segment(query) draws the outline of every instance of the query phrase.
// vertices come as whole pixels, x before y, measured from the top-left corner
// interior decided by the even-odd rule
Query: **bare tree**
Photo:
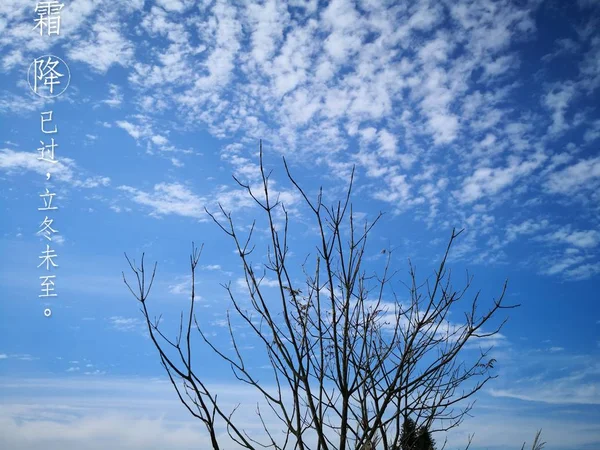
[[[487,311],[477,315],[479,293],[474,293],[460,324],[448,321],[449,310],[466,296],[473,278],[467,274],[464,288],[454,290],[446,264],[452,244],[461,232],[453,230],[438,269],[423,284],[418,284],[414,266],[410,265],[407,301],[402,302],[390,283],[397,273],[390,270],[392,251],[381,251],[387,261],[381,275],[369,275],[363,267],[368,234],[380,218],[381,213],[370,223],[357,225],[350,200],[354,175],[353,169],[345,199],[330,207],[324,205],[322,188],[313,202],[291,175],[284,157],[283,162],[289,179],[309,209],[319,235],[315,251],[302,265],[304,280],[298,284],[289,261],[288,233],[289,215],[283,204],[273,196],[269,187],[270,173],[265,172],[261,142],[260,153],[261,193],[257,192],[234,176],[235,180],[257,204],[268,222],[269,248],[264,268],[258,273],[250,259],[255,221],[245,237],[240,235],[230,213],[221,206],[219,214],[205,211],[232,241],[242,263],[249,296],[245,302],[236,297],[230,285],[224,285],[233,306],[227,316],[232,351],[226,351],[210,339],[199,324],[194,314],[196,270],[201,251],[193,245],[190,258],[191,280],[190,306],[186,316],[182,313],[178,336],[170,340],[159,328],[160,319],[152,320],[146,305],[157,267],[148,276],[142,260],[139,268],[125,255],[138,282],[135,292],[124,276],[125,283],[140,303],[150,337],[178,396],[189,412],[206,426],[214,449],[224,448],[217,431],[226,429],[230,438],[243,448],[306,449],[399,449],[403,423],[410,417],[416,424],[434,432],[446,431],[459,425],[474,404],[469,399],[495,376],[490,373],[495,361],[489,357],[489,348],[466,362],[465,346],[477,339],[497,335],[506,320],[493,329],[484,331],[500,309],[517,307],[502,305],[506,283]],[[240,427],[233,411],[226,411],[200,375],[192,350],[192,329],[199,334],[202,342],[230,366],[236,378],[255,389],[281,423],[275,430],[265,419],[265,410],[257,406],[257,416],[264,430],[263,437],[253,436]],[[232,325],[233,316],[243,322],[261,344],[272,366],[272,377],[269,383],[261,382],[256,372],[245,360]],[[267,274],[276,279],[276,300],[268,295],[261,282]]]

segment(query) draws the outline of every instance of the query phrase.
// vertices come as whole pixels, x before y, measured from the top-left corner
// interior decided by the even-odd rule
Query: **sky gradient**
[[[262,138],[266,166],[273,171],[272,187],[291,214],[294,260],[299,269],[317,236],[302,198],[286,178],[281,156],[285,156],[296,179],[314,199],[321,185],[328,203],[343,196],[353,165],[356,169],[353,202],[359,218],[372,220],[381,211],[386,213],[372,233],[367,269],[382,269],[382,248],[393,249],[392,264],[407,282],[409,257],[422,280],[433,273],[453,228],[463,229],[449,260],[459,286],[467,268],[473,276],[473,293],[481,289],[482,306],[490,304],[508,278],[507,302],[521,304],[493,342],[498,376],[479,393],[472,417],[448,435],[448,449],[460,449],[474,432],[472,450],[517,450],[542,427],[547,450],[591,450],[600,448],[600,112],[600,2],[593,0],[312,1],[303,0],[251,2],[164,0],[64,0],[59,36],[41,36],[34,26],[36,1],[4,0],[0,6],[0,183],[1,220],[0,255],[0,447],[15,450],[120,449],[124,450],[208,448],[203,427],[188,417],[165,377],[135,301],[121,279],[129,257],[159,263],[149,308],[172,328],[189,299],[189,255],[192,241],[204,245],[198,273],[199,316],[208,333],[226,346],[225,313],[230,305],[221,283],[229,282],[244,296],[241,265],[232,243],[204,212],[223,205],[243,231],[260,212],[230,175],[258,185],[258,142]],[[28,87],[27,70],[36,57],[49,54],[62,58],[69,66],[72,80],[64,93],[53,99],[40,99]],[[57,254],[56,298],[40,299],[40,256],[48,241],[37,233],[45,214],[38,210],[45,187],[56,193],[52,245]],[[232,380],[229,369],[198,345],[205,375],[232,405],[243,399],[242,419],[252,425],[254,394]],[[55,164],[37,160],[41,140],[56,139]],[[41,112],[52,110],[56,134],[41,133]],[[249,344],[246,350],[258,367],[264,363],[258,349]],[[267,234],[259,225],[256,240],[265,249]]]

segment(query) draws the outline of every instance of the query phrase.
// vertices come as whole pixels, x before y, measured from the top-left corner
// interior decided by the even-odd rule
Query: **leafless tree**
[[[299,284],[289,262],[288,227],[290,217],[284,205],[270,192],[268,175],[265,170],[261,142],[260,153],[260,194],[234,176],[235,181],[244,188],[265,215],[269,230],[269,250],[262,270],[258,273],[250,259],[255,221],[245,237],[240,235],[230,213],[220,205],[220,213],[206,212],[234,244],[242,264],[248,291],[245,302],[238,299],[230,285],[223,285],[233,306],[227,317],[232,350],[225,351],[205,333],[195,316],[196,272],[201,250],[192,245],[190,306],[186,316],[182,312],[178,336],[171,340],[159,328],[160,319],[151,320],[147,302],[156,271],[156,263],[149,276],[142,260],[139,268],[125,255],[137,280],[135,292],[123,274],[124,282],[140,303],[150,337],[178,396],[189,412],[206,426],[214,450],[228,447],[219,440],[219,430],[224,430],[242,448],[366,450],[399,448],[403,421],[409,417],[432,432],[442,432],[458,426],[474,405],[470,398],[491,379],[494,360],[489,357],[489,350],[463,352],[478,339],[497,335],[506,320],[489,330],[491,320],[500,309],[517,307],[503,305],[506,282],[486,312],[478,314],[479,291],[470,298],[461,324],[449,321],[450,310],[466,297],[473,278],[467,273],[464,287],[458,290],[452,287],[446,262],[453,243],[461,232],[453,230],[438,268],[424,283],[418,284],[414,266],[410,265],[410,282],[406,284],[408,301],[401,301],[390,283],[397,273],[390,270],[392,251],[381,251],[387,261],[381,275],[369,275],[363,266],[368,235],[380,218],[380,214],[371,222],[357,225],[350,200],[354,175],[353,170],[344,199],[329,207],[324,204],[322,188],[314,201],[294,180],[284,157],[283,162],[289,179],[309,209],[318,233],[315,251],[302,265],[303,281]],[[256,390],[281,424],[274,428],[265,418],[264,408],[257,407],[257,418],[264,429],[261,437],[247,433],[236,420],[235,410],[225,410],[198,371],[198,362],[192,352],[192,330],[199,334],[200,340],[228,364],[236,378]],[[261,344],[272,366],[272,382],[261,382],[255,370],[246,362],[232,323],[232,316],[244,323]],[[277,281],[276,300],[260,285],[267,273]]]

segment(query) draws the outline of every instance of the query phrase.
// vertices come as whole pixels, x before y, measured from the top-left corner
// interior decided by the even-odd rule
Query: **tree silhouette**
[[[532,450],[542,450],[543,448],[546,444],[546,442],[542,442],[541,438],[541,434],[542,430],[541,429],[537,431],[537,432],[531,447]],[[525,448],[526,443],[523,443],[521,450],[524,450]]]
[[[406,417],[403,423],[400,439],[400,445],[395,445],[393,450],[435,450],[435,442],[432,437],[431,434],[427,428],[423,426],[417,428],[415,421],[411,417]]]
[[[417,435],[416,450],[435,450],[435,441],[432,437],[428,429],[423,426],[421,426],[418,431]]]
[[[289,180],[306,203],[318,235],[315,242],[303,241],[313,251],[302,266],[294,267],[289,257],[288,234],[289,215],[284,205],[272,194],[260,144],[261,189],[257,191],[234,177],[263,213],[268,225],[269,242],[261,271],[256,268],[253,238],[255,223],[244,236],[228,211],[219,204],[219,214],[205,211],[231,241],[240,258],[249,298],[240,300],[229,284],[224,286],[233,308],[227,315],[230,342],[218,344],[212,340],[195,318],[196,290],[196,270],[201,251],[193,245],[190,260],[191,277],[189,310],[186,315],[182,314],[177,339],[170,339],[159,328],[160,318],[151,321],[148,298],[156,273],[156,264],[148,277],[143,254],[139,268],[125,255],[137,282],[137,289],[133,289],[123,274],[124,282],[140,304],[150,338],[157,350],[162,364],[180,400],[190,413],[205,425],[213,449],[231,448],[231,443],[222,439],[224,431],[241,448],[292,448],[300,450],[395,449],[403,432],[402,419],[413,416],[418,430],[445,431],[459,425],[473,405],[468,400],[492,378],[493,361],[483,349],[478,355],[470,356],[462,351],[467,343],[497,334],[505,321],[490,330],[490,321],[500,309],[516,307],[503,305],[506,282],[499,296],[483,314],[478,314],[479,292],[466,305],[463,322],[451,323],[448,319],[450,310],[461,305],[473,280],[468,274],[463,288],[454,290],[446,264],[452,244],[461,232],[453,230],[438,269],[422,284],[418,283],[414,267],[410,265],[410,282],[405,285],[409,301],[400,301],[391,282],[397,273],[390,270],[392,250],[381,253],[387,257],[383,273],[371,275],[363,266],[368,235],[381,216],[359,227],[350,201],[354,175],[353,170],[344,199],[331,206],[324,204],[322,189],[313,201],[291,175],[285,158],[283,162]],[[192,356],[192,328],[196,337],[227,364],[237,379],[257,392],[282,425],[275,427],[265,420],[264,409],[257,407],[257,420],[263,429],[262,436],[247,433],[236,414],[221,403],[201,373],[202,361]],[[244,324],[246,333],[258,339],[270,364],[271,382],[264,382],[264,368],[259,373],[242,351],[232,316]],[[276,299],[261,284],[268,273],[275,281]],[[415,444],[426,446],[434,442],[418,432]],[[470,379],[477,380],[468,388],[457,389]],[[297,272],[304,272],[304,281],[297,282]]]
[[[400,441],[400,446],[397,450],[416,450],[417,436],[417,428],[414,420],[409,417],[404,419]]]

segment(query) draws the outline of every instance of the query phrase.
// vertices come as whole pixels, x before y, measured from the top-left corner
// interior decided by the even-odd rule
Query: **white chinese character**
[[[39,258],[43,260],[38,266],[39,267],[45,264],[46,264],[46,270],[49,270],[50,264],[54,267],[58,267],[58,265],[54,263],[53,258],[57,257],[55,250],[50,249],[49,244],[47,244],[47,248]]]
[[[60,12],[64,6],[64,4],[59,4],[57,0],[50,0],[52,1],[38,2],[35,11],[39,17],[35,20],[36,24],[34,30],[39,27],[40,31],[40,36],[43,35],[44,27],[46,27],[48,36],[53,35],[60,35]]]
[[[68,65],[59,57],[52,55],[43,55],[33,60],[30,65],[28,70],[27,77],[30,88],[37,95],[44,98],[50,98],[59,96],[66,90],[70,82],[70,71]]]
[[[55,85],[61,84],[58,78],[65,76],[56,70],[56,66],[61,62],[58,60],[52,60],[52,56],[48,56],[47,61],[43,58],[34,60],[34,92],[38,93],[38,81],[43,80],[43,86],[49,86],[50,93],[53,94]]]
[[[53,197],[57,194],[53,193],[50,193],[47,187],[46,189],[46,193],[44,194],[40,194],[40,196],[43,200],[46,206],[42,208],[38,208],[38,210],[42,211],[49,210],[55,210],[59,208],[55,207],[52,207],[51,205]]]
[[[50,275],[52,276],[42,276],[38,278],[43,279],[45,280],[41,283],[41,286],[45,289],[42,289],[42,291],[46,290],[44,295],[40,295],[37,297],[54,297],[58,295],[56,294],[50,294],[50,291],[54,291],[53,285],[54,287],[55,283],[50,279],[54,279],[56,276],[54,275]]]
[[[52,121],[52,115],[53,111],[50,111],[46,112],[41,112],[41,131],[46,134],[57,133],[57,128],[55,124],[54,130],[48,130],[48,131],[44,129],[44,123],[47,122]],[[44,114],[45,114],[49,115],[47,119],[44,118]]]
[[[44,227],[43,229],[37,232],[37,234],[43,233],[44,237],[49,240],[52,240],[51,235],[58,232],[58,230],[53,229],[51,226],[53,222],[53,219],[50,219],[46,216],[44,220],[40,225],[40,227]]]
[[[55,144],[54,138],[51,138],[51,144],[46,145],[43,141],[39,141],[43,146],[37,150],[40,151],[41,155],[38,159],[39,160],[45,161],[53,163],[57,163],[58,161],[54,159],[54,150],[59,145]],[[47,153],[50,156],[46,156]]]

